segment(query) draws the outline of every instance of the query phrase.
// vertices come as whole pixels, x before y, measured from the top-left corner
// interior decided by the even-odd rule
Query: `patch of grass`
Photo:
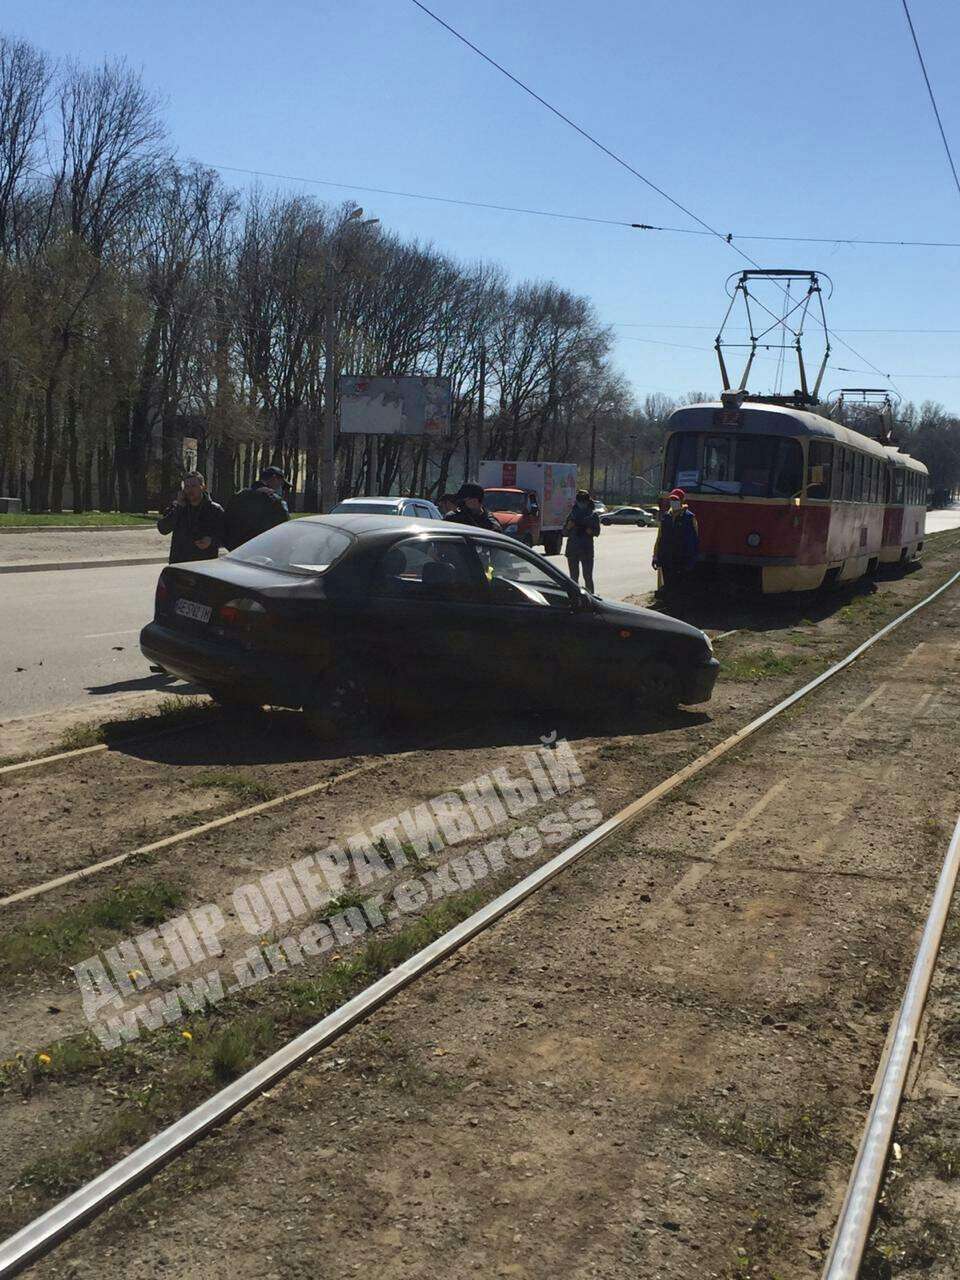
[[[960,1145],[950,1143],[938,1138],[931,1138],[923,1143],[921,1149],[924,1158],[933,1168],[938,1178],[944,1181],[952,1181],[960,1177]]]
[[[193,776],[186,785],[193,789],[216,789],[229,791],[243,802],[251,805],[269,800],[276,795],[276,788],[268,782],[252,778],[234,771],[226,770],[205,770]]]
[[[226,1083],[234,1079],[253,1063],[255,1056],[263,1056],[276,1046],[276,1031],[273,1019],[265,1015],[252,1015],[236,1020],[205,1046],[205,1053],[213,1078],[220,1083]]]
[[[97,949],[105,935],[160,923],[181,904],[185,896],[184,889],[161,881],[116,888],[105,897],[37,920],[0,937],[0,971],[14,972],[61,967],[81,959]]]
[[[56,746],[55,750],[65,752],[98,745],[105,741],[105,725],[101,723],[89,722],[71,726],[61,734]]]
[[[730,1115],[701,1108],[687,1113],[686,1120],[690,1128],[720,1145],[734,1148],[782,1165],[798,1177],[813,1181],[820,1181],[829,1153],[830,1131],[823,1115],[816,1109],[802,1109],[779,1118],[748,1114]]]
[[[721,663],[721,677],[733,681],[753,681],[766,678],[791,675],[799,669],[811,663],[811,657],[806,654],[778,654],[771,648],[748,651],[728,657],[723,657]]]
[[[115,1112],[105,1123],[72,1144],[51,1155],[43,1155],[31,1162],[20,1172],[19,1185],[25,1188],[34,1188],[49,1195],[60,1196],[92,1177],[107,1161],[114,1161],[147,1137],[152,1127],[151,1119],[141,1108],[125,1107]]]
[[[941,1222],[928,1218],[918,1222],[912,1219],[894,1227],[880,1223],[868,1247],[860,1272],[860,1280],[889,1280],[900,1271],[928,1269],[940,1259],[956,1259],[956,1252],[952,1238]]]
[[[33,513],[0,513],[0,528],[22,528],[27,529],[48,526],[72,526],[85,525],[109,528],[122,527],[139,528],[154,525],[157,519],[156,515],[146,514],[109,512],[63,513]]]

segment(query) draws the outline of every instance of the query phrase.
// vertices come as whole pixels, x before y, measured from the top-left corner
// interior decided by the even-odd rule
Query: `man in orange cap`
[[[672,594],[682,589],[696,564],[699,548],[699,533],[696,517],[686,504],[684,490],[677,488],[669,493],[667,510],[663,513],[653,555],[652,566],[659,570],[663,592]]]

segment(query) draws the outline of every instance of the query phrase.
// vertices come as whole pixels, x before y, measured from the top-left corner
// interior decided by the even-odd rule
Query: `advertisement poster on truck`
[[[559,549],[559,540],[563,526],[574,502],[577,484],[577,465],[569,463],[502,460],[486,460],[479,463],[478,482],[486,489],[497,488],[518,489],[535,494],[539,508],[539,537],[550,553],[550,546]]]

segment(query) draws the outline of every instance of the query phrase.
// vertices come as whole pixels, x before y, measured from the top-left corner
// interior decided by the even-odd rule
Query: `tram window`
[[[845,500],[851,500],[853,492],[853,456],[851,451],[847,449],[842,449],[842,491],[840,496]]]
[[[829,497],[831,492],[833,446],[828,443],[814,440],[809,443],[808,450],[807,497],[825,499]]]
[[[731,436],[708,436],[705,441],[704,455],[703,480],[710,486],[726,485],[732,481],[732,464],[734,441]]]
[[[803,465],[801,449],[797,441],[789,439],[779,439],[775,454],[770,495],[776,497],[793,497],[802,492],[803,482]]]
[[[738,482],[738,492],[744,496],[764,497],[770,495],[771,476],[776,472],[771,466],[771,455],[773,454],[775,441],[770,437],[756,436],[743,436],[736,441],[735,464],[733,479]]]
[[[854,501],[862,501],[863,497],[863,466],[864,460],[863,455],[859,453],[855,453],[853,459],[853,470],[852,497]]]
[[[901,506],[904,502],[904,472],[898,469],[894,474],[894,482],[893,503]]]
[[[670,437],[668,444],[664,469],[663,486],[666,491],[678,486],[692,489],[696,487],[695,480],[699,479],[698,455],[701,437],[696,434],[688,432],[679,432]]]
[[[872,465],[871,501],[878,504],[882,499],[881,485],[882,483],[882,473],[880,459],[873,459]]]

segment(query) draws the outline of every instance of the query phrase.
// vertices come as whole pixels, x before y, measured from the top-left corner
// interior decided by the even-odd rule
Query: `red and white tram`
[[[886,501],[880,563],[905,563],[918,558],[923,546],[929,481],[928,471],[924,464],[895,448],[888,446],[885,450],[888,456]]]
[[[743,393],[725,392],[722,403],[690,405],[672,413],[664,451],[663,494],[681,487],[698,521],[700,540],[698,574],[715,581],[728,580],[767,593],[809,590],[873,573],[882,561],[905,560],[918,554],[924,539],[926,469],[912,458],[808,409],[744,398]]]

